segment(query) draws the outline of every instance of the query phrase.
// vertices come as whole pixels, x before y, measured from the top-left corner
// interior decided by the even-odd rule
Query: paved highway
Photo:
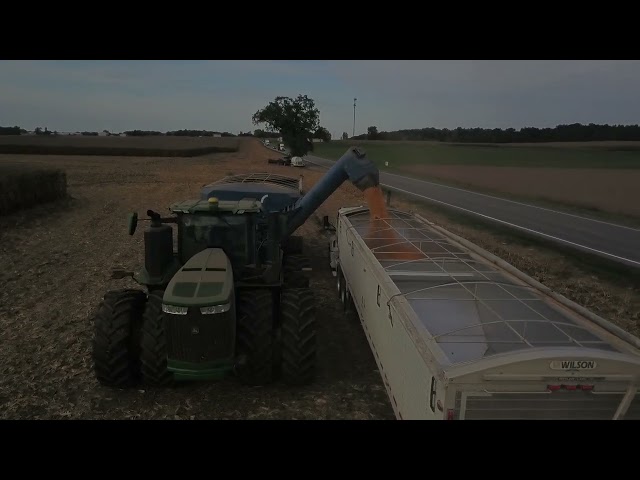
[[[431,182],[393,174],[380,172],[380,183],[389,189],[408,194],[422,200],[435,203],[445,207],[468,213],[492,222],[500,224],[580,250],[601,256],[624,265],[640,269],[640,230],[607,222],[592,219],[556,210],[549,209]],[[335,162],[315,156],[307,155],[304,160],[321,167],[330,168]]]

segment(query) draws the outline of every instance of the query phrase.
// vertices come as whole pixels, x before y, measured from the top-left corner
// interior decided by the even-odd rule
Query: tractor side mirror
[[[135,232],[136,228],[137,228],[138,216],[137,212],[133,212],[129,214],[128,219],[128,234],[132,236]]]

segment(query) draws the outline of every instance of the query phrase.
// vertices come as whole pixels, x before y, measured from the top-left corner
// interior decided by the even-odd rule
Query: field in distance
[[[332,141],[328,143],[315,143],[313,154],[330,159],[338,159],[350,145],[361,145],[373,160],[381,166],[387,161],[392,168],[400,168],[407,165],[419,164],[440,165],[465,165],[576,168],[640,168],[640,142],[564,142],[540,144],[470,144],[436,142],[347,140],[348,141]]]
[[[22,135],[20,136],[0,136],[0,153],[6,154],[63,155],[156,156],[197,156],[212,153],[235,152],[238,148],[238,137],[201,137],[167,136],[122,137],[110,136],[30,136]]]

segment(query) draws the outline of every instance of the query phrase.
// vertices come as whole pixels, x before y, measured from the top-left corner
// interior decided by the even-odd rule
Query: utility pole
[[[356,113],[356,102],[357,98],[354,98],[354,106],[353,104],[354,109],[354,113],[353,128],[353,132],[352,137],[355,137],[355,131]]]

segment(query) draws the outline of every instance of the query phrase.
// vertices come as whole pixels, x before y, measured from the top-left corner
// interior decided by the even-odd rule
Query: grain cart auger
[[[92,319],[94,323],[93,359],[96,377],[101,384],[113,387],[127,387],[140,383],[161,387],[178,380],[219,379],[233,372],[245,383],[262,386],[279,378],[288,384],[299,385],[313,381],[315,373],[316,325],[314,299],[307,275],[311,265],[303,253],[302,237],[292,235],[347,178],[361,190],[378,185],[378,170],[362,151],[351,147],[309,192],[304,195],[301,180],[274,174],[259,173],[230,176],[201,188],[200,198],[174,204],[169,208],[174,215],[166,219],[149,209],[148,213],[150,224],[144,233],[145,261],[137,273],[115,270],[112,278],[130,277],[146,289],[122,289],[107,292]],[[129,217],[129,234],[134,235],[138,221],[137,213]],[[174,251],[174,229],[170,224],[177,224],[177,251]]]

